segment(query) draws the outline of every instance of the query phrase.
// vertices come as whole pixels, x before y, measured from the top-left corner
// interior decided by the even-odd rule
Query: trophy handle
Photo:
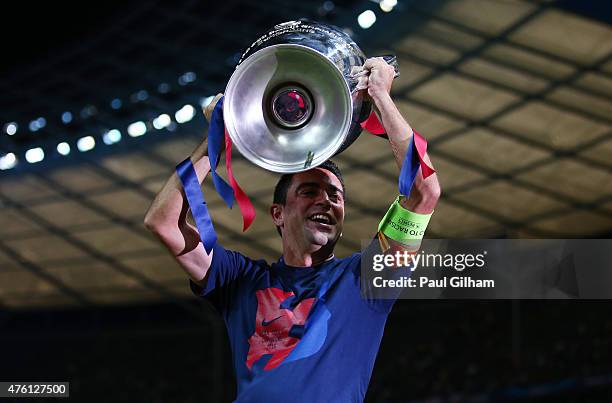
[[[359,85],[359,78],[364,75],[369,74],[365,71],[363,71],[359,66],[354,66],[352,71],[350,75],[346,78],[350,88],[351,88],[351,95],[354,96],[361,90],[365,88]],[[393,67],[395,72],[394,79],[400,76],[399,66],[398,64],[396,55],[388,54],[374,57],[381,58],[388,64]]]
[[[395,73],[394,78],[396,78],[400,76],[399,66],[398,64],[396,55],[390,54],[387,55],[377,56],[383,58],[387,64],[388,64],[394,67]]]

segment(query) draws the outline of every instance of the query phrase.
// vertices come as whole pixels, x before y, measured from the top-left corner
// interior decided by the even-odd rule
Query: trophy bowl
[[[371,111],[371,104],[360,92],[355,90],[358,81],[351,76],[353,67],[362,66],[366,59],[364,54],[349,36],[336,27],[309,21],[291,21],[276,26],[252,44],[243,54],[226,87],[224,105],[224,122],[230,138],[242,155],[255,164],[267,170],[282,173],[300,172],[316,166],[345,149],[358,137],[362,130],[360,123],[368,117]]]

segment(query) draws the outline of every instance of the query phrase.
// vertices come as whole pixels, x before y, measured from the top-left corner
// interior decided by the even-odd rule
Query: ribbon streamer
[[[208,211],[207,205],[204,199],[196,173],[190,158],[187,158],[176,167],[176,171],[182,184],[198,230],[202,242],[207,253],[210,254],[217,240],[217,236]]]
[[[255,210],[250,200],[234,178],[231,165],[232,149],[232,142],[225,128],[225,140],[226,162],[226,167],[229,181],[234,192],[234,195],[241,211],[243,218],[243,232],[247,230],[255,219]]]
[[[409,196],[410,192],[419,169],[420,167],[424,179],[436,172],[424,159],[427,149],[427,141],[417,132],[414,129],[402,167],[399,178],[399,188],[400,194]],[[385,130],[376,114],[373,110],[366,120],[361,123],[361,127],[371,133],[378,136],[388,138]]]
[[[235,199],[237,201],[243,217],[243,231],[247,230],[255,219],[255,210],[249,198],[241,188],[234,177],[231,162],[232,142],[224,126],[222,109],[223,97],[215,106],[212,114],[208,132],[208,155],[213,182],[216,190],[228,207],[232,208]],[[189,157],[175,168],[181,181],[201,239],[206,250],[209,255],[217,240],[217,236],[194,168]],[[231,186],[220,177],[216,171],[220,158],[221,145],[225,142],[226,169]]]
[[[428,165],[424,159],[427,149],[427,142],[424,137],[417,132],[418,131],[413,130],[414,145],[418,155],[422,171],[423,178],[425,179],[437,171]]]
[[[368,118],[360,124],[362,128],[375,135],[382,135],[386,134],[386,132],[380,121],[374,111],[372,111]]]
[[[224,141],[225,131],[222,108],[223,100],[223,96],[218,102],[215,107],[212,114],[208,132],[208,155],[210,162],[211,173],[215,189],[225,202],[228,208],[232,208],[234,200],[234,190],[217,174],[216,169],[219,163],[221,147]]]

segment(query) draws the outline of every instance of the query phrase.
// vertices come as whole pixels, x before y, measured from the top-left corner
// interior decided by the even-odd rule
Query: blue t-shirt
[[[265,260],[253,260],[237,252],[226,250],[218,244],[214,248],[214,253],[206,284],[203,289],[192,283],[193,292],[209,300],[224,318],[229,336],[238,388],[236,402],[242,403],[307,402],[363,402],[383,333],[385,323],[394,301],[364,297],[360,294],[361,252],[343,259],[334,258],[317,266],[305,268],[288,266],[282,259],[270,266]],[[368,250],[376,249],[378,243],[373,241]]]

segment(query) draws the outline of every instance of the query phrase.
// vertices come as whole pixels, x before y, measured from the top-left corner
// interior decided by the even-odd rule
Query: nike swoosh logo
[[[284,315],[281,315],[269,321],[262,320],[261,324],[263,325],[261,326],[268,326],[268,325],[282,317]]]

